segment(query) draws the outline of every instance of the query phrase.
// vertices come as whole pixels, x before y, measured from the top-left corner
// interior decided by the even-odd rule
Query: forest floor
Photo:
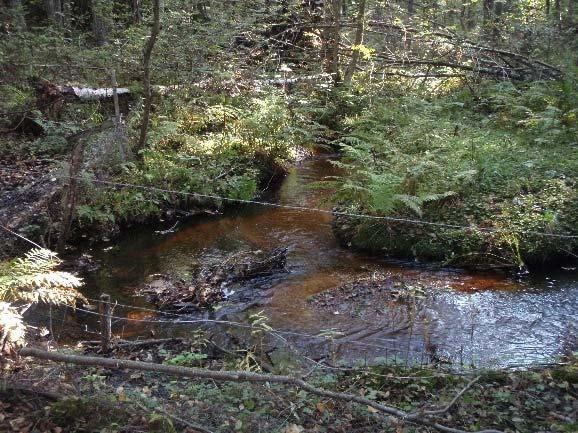
[[[87,431],[114,432],[268,432],[275,433],[326,432],[428,432],[432,430],[380,415],[370,407],[310,395],[302,391],[272,384],[259,385],[244,383],[206,381],[164,376],[155,373],[73,366],[29,359],[25,363],[12,364],[3,374],[3,386],[0,392],[0,431],[25,433],[34,432],[50,433]],[[327,389],[358,393],[367,398],[409,411],[421,409],[443,409],[462,391],[460,396],[446,411],[442,410],[436,418],[440,423],[469,431],[492,428],[509,432],[575,432],[578,428],[578,363],[568,358],[562,365],[521,371],[474,371],[458,373],[435,366],[416,369],[392,364],[339,370],[321,368],[307,377],[310,383]],[[174,365],[202,367],[212,369],[237,369],[246,365],[247,358],[241,354],[223,355],[196,341],[171,340],[157,345],[120,346],[104,356]],[[98,349],[88,347],[60,348],[67,353],[94,354]],[[279,365],[267,368],[280,373],[294,371],[294,367]],[[259,363],[250,363],[253,370],[260,370]]]

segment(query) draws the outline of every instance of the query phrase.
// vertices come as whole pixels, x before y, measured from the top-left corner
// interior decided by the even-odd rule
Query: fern
[[[82,285],[82,280],[67,272],[60,271],[56,268],[62,263],[55,253],[49,250],[37,248],[27,252],[24,258],[15,259],[4,271],[0,273],[0,300],[4,301],[29,304],[41,302],[52,304],[73,304],[76,299],[87,300],[76,289]]]
[[[26,327],[23,322],[21,314],[12,306],[8,303],[4,302],[0,302],[0,352],[5,351],[13,345],[23,343],[26,331]]]

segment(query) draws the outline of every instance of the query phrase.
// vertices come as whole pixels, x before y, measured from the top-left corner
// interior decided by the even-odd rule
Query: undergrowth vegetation
[[[348,117],[344,122],[348,131],[339,141],[344,158],[337,163],[344,171],[344,175],[330,181],[330,186],[338,188],[333,199],[346,209],[378,215],[400,217],[470,227],[465,229],[375,221],[341,221],[336,224],[336,232],[355,247],[373,250],[386,255],[441,260],[455,264],[474,264],[520,265],[526,262],[539,262],[572,255],[578,243],[575,238],[546,237],[541,234],[571,234],[578,225],[578,120],[578,91],[573,77],[566,81],[517,85],[510,82],[484,83],[473,94],[469,88],[459,88],[444,96],[428,99],[417,96],[396,97],[375,102],[358,115]]]
[[[289,164],[302,152],[313,144],[317,131],[313,113],[306,109],[292,110],[281,93],[273,90],[259,97],[247,98],[215,98],[202,105],[185,98],[164,98],[153,121],[148,145],[143,152],[141,165],[131,162],[121,164],[115,181],[140,185],[146,188],[101,189],[93,187],[89,178],[86,184],[86,197],[77,210],[81,224],[103,226],[125,222],[143,221],[158,216],[168,208],[184,210],[207,207],[219,208],[228,203],[221,200],[203,197],[207,195],[246,200],[253,198],[280,178]],[[168,191],[146,190],[147,187],[158,188]]]
[[[62,367],[62,397],[57,401],[45,402],[38,414],[28,411],[13,423],[24,426],[33,421],[41,430],[122,432],[137,430],[162,433],[182,431],[194,424],[199,431],[226,432],[248,432],[266,431],[271,433],[365,431],[369,432],[386,431],[431,432],[430,428],[413,425],[403,420],[379,415],[373,407],[322,397],[274,383],[256,384],[170,377],[151,372],[138,372],[127,370],[110,371],[92,367]],[[574,394],[578,386],[575,358],[569,358],[565,366],[525,371],[481,371],[458,374],[436,366],[417,368],[388,364],[309,372],[307,378],[311,385],[336,392],[352,392],[377,403],[392,405],[410,413],[422,410],[436,410],[439,422],[451,423],[457,429],[533,433],[537,431],[574,432],[578,425],[573,418],[576,408]],[[216,359],[203,353],[193,353],[177,348],[132,351],[124,355],[139,359],[153,357],[171,365],[244,369],[242,356],[234,356]],[[3,410],[7,419],[13,419],[19,403],[14,393],[0,391],[0,395],[13,405]],[[26,370],[26,378],[33,379],[44,377],[51,365],[42,364]],[[277,367],[275,373],[294,373],[295,365],[288,369]]]

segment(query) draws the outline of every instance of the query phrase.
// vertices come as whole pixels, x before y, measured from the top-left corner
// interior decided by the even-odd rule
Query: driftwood
[[[336,392],[313,386],[301,378],[284,375],[264,374],[246,371],[228,371],[224,370],[218,371],[196,368],[184,367],[111,358],[106,358],[72,355],[32,348],[23,348],[20,352],[20,356],[29,356],[58,362],[117,369],[127,369],[143,371],[149,371],[183,377],[221,381],[261,383],[277,383],[292,386],[318,396],[359,404],[370,407],[380,414],[393,416],[406,422],[430,427],[444,433],[465,433],[465,431],[440,424],[430,419],[426,412],[409,413],[394,407],[379,403],[359,395],[341,392]],[[504,433],[498,430],[483,430],[476,433]],[[464,391],[458,394],[458,399],[462,395]]]
[[[143,287],[140,291],[144,295],[161,310],[177,311],[181,312],[212,308],[226,297],[225,291],[227,287],[246,281],[267,276],[285,270],[287,253],[287,248],[280,248],[269,251],[244,251],[230,256],[227,260],[207,266],[196,272],[192,279],[187,281],[177,280],[164,276],[155,280]]]
[[[113,348],[134,348],[161,345],[169,343],[183,343],[184,340],[181,338],[163,338],[161,339],[151,339],[130,341],[122,340],[113,342]],[[81,343],[86,346],[97,346],[101,344],[101,340],[95,340],[93,341],[82,341]]]

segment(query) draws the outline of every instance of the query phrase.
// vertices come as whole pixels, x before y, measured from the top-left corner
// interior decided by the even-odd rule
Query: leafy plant
[[[4,266],[0,275],[0,300],[12,302],[29,304],[41,302],[52,304],[73,304],[76,299],[87,300],[76,289],[82,285],[82,280],[67,272],[58,271],[57,267],[62,263],[55,253],[47,249],[35,248],[26,253],[24,258],[19,258]]]
[[[179,366],[195,365],[204,360],[207,359],[207,355],[203,353],[193,352],[183,352],[176,356],[166,360],[164,363],[170,365],[181,365]]]
[[[83,283],[80,279],[67,272],[58,271],[57,268],[61,263],[56,254],[48,249],[35,248],[26,253],[24,257],[16,259],[11,262],[2,264],[0,271],[0,352],[23,343],[26,328],[19,310],[26,310],[32,304],[42,302],[55,305],[64,304],[73,305],[77,298],[89,303],[77,289]]]

